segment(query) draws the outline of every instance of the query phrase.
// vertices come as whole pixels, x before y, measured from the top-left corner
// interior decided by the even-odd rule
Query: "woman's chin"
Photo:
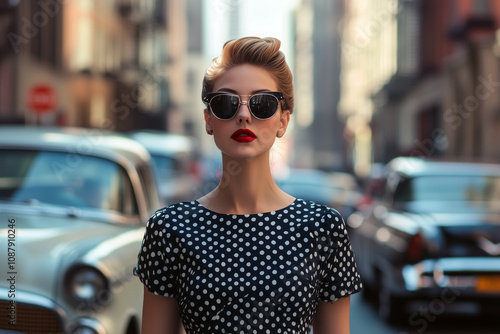
[[[234,149],[234,148],[226,150],[221,149],[222,153],[231,159],[236,160],[248,161],[256,159],[261,157],[270,151],[268,150],[270,149],[264,150],[257,150],[253,148],[249,147],[240,147],[236,149]]]

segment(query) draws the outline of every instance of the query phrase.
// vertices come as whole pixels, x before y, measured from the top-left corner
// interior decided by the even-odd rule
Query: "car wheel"
[[[405,320],[406,310],[405,308],[406,306],[404,299],[396,296],[390,291],[389,284],[386,279],[382,278],[379,285],[378,298],[378,311],[379,317],[388,322],[393,323],[400,323]]]

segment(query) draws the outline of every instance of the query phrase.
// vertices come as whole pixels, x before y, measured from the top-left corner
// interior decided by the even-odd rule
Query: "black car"
[[[362,209],[349,217],[348,222],[352,229],[351,240],[365,288],[364,295],[377,301],[380,316],[388,320],[404,320],[413,325],[444,312],[482,313],[487,312],[500,313],[500,164],[433,161],[417,158],[400,158],[393,159],[387,166],[382,178],[373,181],[375,199],[368,205],[366,201]]]

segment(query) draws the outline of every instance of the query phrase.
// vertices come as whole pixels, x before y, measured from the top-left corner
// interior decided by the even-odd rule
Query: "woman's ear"
[[[287,129],[290,119],[290,111],[288,110],[283,110],[281,114],[280,123],[280,125],[277,132],[277,137],[282,137],[285,133]]]
[[[205,109],[204,112],[205,126],[207,134],[211,135],[212,134],[213,134],[212,122],[211,118],[211,114],[208,109]]]

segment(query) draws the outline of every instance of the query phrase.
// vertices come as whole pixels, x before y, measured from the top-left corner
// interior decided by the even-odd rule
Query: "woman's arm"
[[[185,333],[182,324],[178,309],[178,304],[176,298],[167,297],[156,295],[148,291],[149,290],[144,286],[143,310],[142,323],[142,327],[141,334],[180,334]]]
[[[333,302],[319,302],[313,324],[313,334],[350,334],[349,323],[350,296],[336,300]]]

